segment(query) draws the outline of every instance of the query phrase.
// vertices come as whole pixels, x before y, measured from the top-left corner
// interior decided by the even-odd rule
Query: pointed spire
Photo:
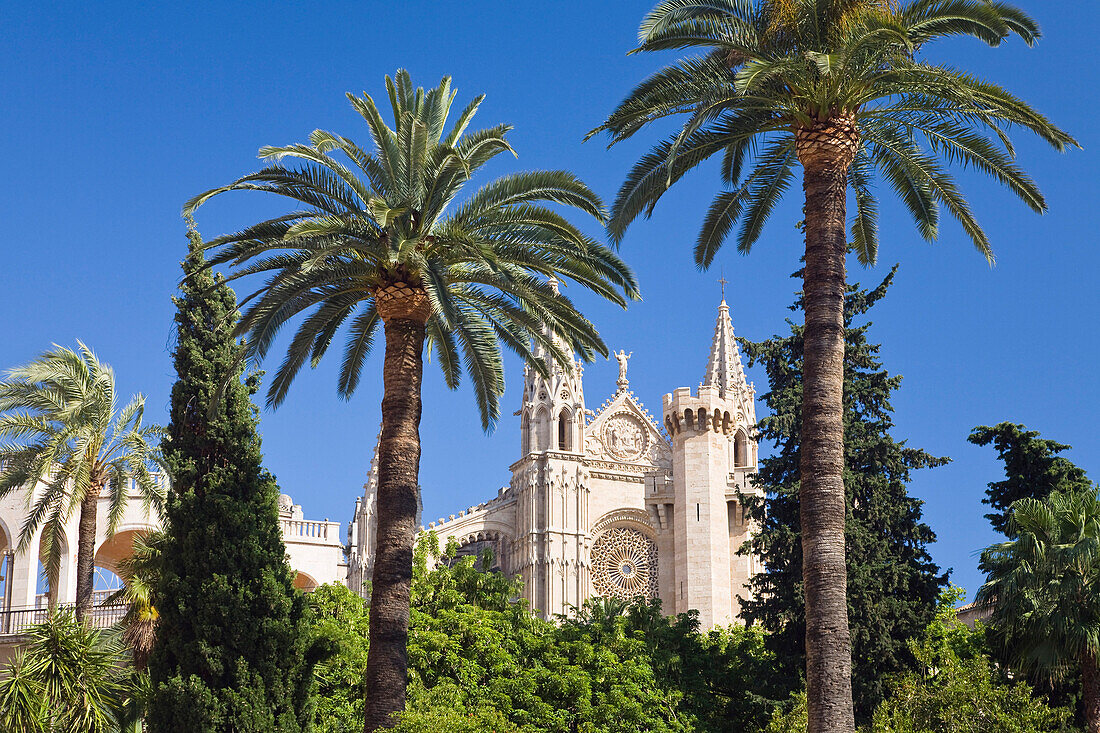
[[[746,382],[738,347],[736,342],[728,305],[723,297],[718,310],[718,316],[709,360],[703,384],[709,386],[718,386],[719,396],[725,398],[739,391]]]

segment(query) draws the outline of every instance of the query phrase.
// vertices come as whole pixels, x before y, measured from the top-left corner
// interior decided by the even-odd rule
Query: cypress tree
[[[919,637],[934,617],[940,591],[947,581],[925,548],[936,538],[929,526],[921,521],[921,503],[905,491],[912,470],[942,465],[948,461],[894,440],[891,399],[902,378],[885,371],[878,355],[881,347],[866,340],[870,323],[852,324],[886,294],[897,267],[871,292],[850,285],[845,300],[844,430],[848,607],[853,653],[853,694],[857,719],[866,722],[885,695],[887,676],[916,666],[906,640]],[[762,555],[764,570],[749,581],[753,599],[742,599],[742,618],[767,628],[766,644],[775,655],[781,672],[793,690],[805,665],[805,604],[802,585],[802,551],[798,505],[802,392],[803,326],[789,321],[792,334],[757,343],[741,341],[750,363],[765,366],[771,390],[762,397],[772,413],[758,424],[759,439],[772,441],[777,449],[773,456],[761,459],[756,485],[765,491],[765,498],[748,500],[749,514],[762,528],[743,550]],[[801,309],[801,299],[791,309]]]
[[[977,426],[967,440],[977,445],[986,446],[992,443],[1005,467],[1005,480],[989,483],[983,503],[988,504],[994,511],[985,515],[997,532],[1010,536],[1009,521],[1012,503],[1023,498],[1045,499],[1054,490],[1073,492],[1093,488],[1091,483],[1082,469],[1058,454],[1069,449],[1069,445],[1041,438],[1039,432],[1027,430],[1024,425],[1002,422],[995,426]]]
[[[185,731],[192,733],[287,733],[311,728],[312,661],[308,646],[309,623],[306,598],[294,588],[278,521],[278,486],[262,465],[257,410],[251,400],[260,375],[243,378],[241,347],[232,336],[238,310],[234,292],[206,266],[202,241],[192,225],[180,294],[175,298],[177,337],[174,360],[178,377],[171,394],[171,422],[163,448],[174,481],[167,508],[167,533],[155,599],[161,617],[150,666],[152,688],[147,728],[153,733]]]

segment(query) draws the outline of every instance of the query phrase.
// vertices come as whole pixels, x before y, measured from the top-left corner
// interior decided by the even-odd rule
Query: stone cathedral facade
[[[666,614],[697,609],[703,628],[732,623],[739,611],[738,595],[746,596],[745,582],[757,571],[755,558],[735,553],[754,530],[744,513],[742,497],[754,492],[747,479],[756,471],[754,387],[746,381],[727,304],[721,301],[705,375],[697,391],[683,386],[663,396],[660,419],[655,418],[629,388],[627,366],[630,355],[620,350],[617,389],[595,412],[587,407],[580,363],[564,368],[540,351],[552,374],[548,380],[531,367],[525,367],[518,460],[510,466],[512,481],[489,500],[428,524],[423,530],[435,532],[443,545],[452,537],[466,554],[491,544],[499,571],[522,576],[527,602],[544,615],[565,614],[591,596],[660,598]],[[374,465],[349,527],[349,586],[360,591],[372,573],[376,472]]]

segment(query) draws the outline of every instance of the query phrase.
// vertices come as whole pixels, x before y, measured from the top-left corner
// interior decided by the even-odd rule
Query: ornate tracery
[[[615,526],[600,535],[593,544],[591,552],[591,572],[594,589],[597,595],[627,599],[636,597],[655,598],[658,593],[658,559],[656,542],[639,530],[629,527]]]

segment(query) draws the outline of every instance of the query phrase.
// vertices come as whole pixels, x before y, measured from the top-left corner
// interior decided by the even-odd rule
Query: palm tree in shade
[[[996,0],[665,0],[644,18],[635,52],[700,49],[705,53],[665,67],[636,87],[592,135],[606,131],[613,146],[665,117],[685,116],[682,127],[643,156],[628,174],[613,205],[608,231],[617,243],[639,215],[649,216],[668,187],[702,162],[720,154],[723,187],[706,213],[694,250],[696,265],[706,269],[733,231],[739,252],[748,253],[801,165],[805,215],[804,296],[806,321],[800,499],[807,619],[807,675],[810,732],[850,731],[854,727],[850,689],[850,646],[846,602],[842,428],[843,309],[846,252],[851,248],[864,266],[875,262],[879,245],[875,177],[880,176],[905,204],[925,240],[937,238],[941,207],[954,217],[982,255],[992,262],[992,247],[948,169],[953,163],[975,168],[1006,186],[1034,211],[1043,212],[1047,205],[1032,179],[1016,164],[1007,129],[1022,126],[1060,151],[1076,143],[1070,136],[1005,89],[925,57],[934,40],[965,35],[995,46],[1014,34],[1030,45],[1040,36],[1037,24],[1020,10]],[[856,209],[850,218],[846,209],[849,191]]]
[[[1009,527],[1016,539],[991,546],[983,552],[980,567],[989,576],[977,595],[977,602],[994,608],[988,627],[1016,669],[1057,681],[1076,671],[1081,673],[1084,711],[1090,733],[1100,733],[1100,502],[1094,487],[1083,491],[1055,491],[1044,501],[1028,498],[1013,503]]]
[[[407,660],[406,648],[419,470],[422,365],[425,349],[433,352],[449,387],[456,388],[464,371],[470,377],[485,429],[495,424],[504,387],[501,344],[546,374],[549,365],[533,357],[532,342],[566,365],[570,348],[586,360],[608,353],[596,329],[555,286],[555,279],[571,280],[620,306],[639,295],[632,272],[609,248],[584,234],[552,206],[561,205],[604,221],[604,209],[598,197],[572,174],[562,171],[519,172],[491,181],[456,203],[474,174],[497,155],[513,151],[506,139],[507,124],[469,133],[468,127],[484,97],[477,97],[447,126],[455,93],[446,77],[435,89],[414,88],[407,71],[385,79],[394,125],[390,128],[371,95],[347,96],[367,124],[373,143],[369,153],[344,136],[317,130],[308,143],[260,149],[268,167],[188,201],[185,214],[224,191],[254,190],[282,196],[294,207],[285,214],[210,241],[211,265],[232,264],[231,279],[263,273],[268,279],[250,299],[238,327],[253,358],[264,358],[281,326],[306,311],[268,390],[268,405],[278,406],[303,364],[318,365],[342,326],[349,324],[337,389],[346,399],[357,389],[362,365],[379,329],[384,334],[382,425],[378,448],[378,528],[370,612],[370,643],[366,675],[366,732],[392,725],[391,714],[404,708]]]
[[[94,559],[100,497],[108,497],[107,537],[114,536],[134,490],[140,498],[146,512],[162,512],[166,488],[155,471],[163,466],[158,444],[163,429],[143,422],[145,396],[137,395],[120,409],[117,404],[114,372],[109,365],[102,363],[88,347],[78,341],[78,351],[56,346],[27,365],[9,370],[6,379],[0,382],[0,438],[11,442],[0,444],[0,496],[28,489],[28,513],[20,533],[19,552],[26,552],[40,530],[47,577],[55,589],[65,542],[65,528],[73,514],[79,510],[76,570],[76,619],[84,621],[93,605]]]
[[[160,615],[154,601],[154,590],[157,585],[164,534],[163,529],[134,535],[132,552],[118,563],[118,575],[124,585],[106,600],[104,604],[125,603],[127,608],[120,622],[122,639],[131,649],[134,666],[139,671],[145,671],[156,639],[157,628]]]

